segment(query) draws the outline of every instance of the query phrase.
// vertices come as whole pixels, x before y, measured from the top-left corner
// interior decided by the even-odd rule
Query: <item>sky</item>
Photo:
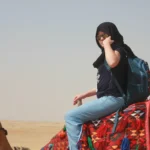
[[[93,1],[89,0],[39,0],[4,0],[6,1],[0,0],[0,102],[0,120],[7,120],[40,121],[59,122],[64,121],[64,116],[66,112],[78,106],[73,106],[73,97],[96,87],[96,76],[97,70],[92,65],[93,63],[101,53],[95,41],[95,35],[97,26],[101,23],[107,21],[115,23],[124,38],[125,43],[129,45],[137,56],[145,60],[150,64],[149,54],[150,32],[149,28],[150,24],[150,1],[132,0],[123,1],[119,0],[114,1],[108,0],[97,0]],[[84,103],[97,98],[95,96],[84,100]]]

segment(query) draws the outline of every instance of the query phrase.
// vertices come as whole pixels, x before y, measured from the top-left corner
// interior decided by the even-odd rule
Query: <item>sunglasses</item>
[[[110,36],[107,34],[103,34],[96,37],[96,38],[99,42],[99,40],[103,40],[107,38],[108,37]]]

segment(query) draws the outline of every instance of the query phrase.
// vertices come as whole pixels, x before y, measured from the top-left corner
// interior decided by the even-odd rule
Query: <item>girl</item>
[[[131,49],[125,44],[124,43],[123,37],[119,32],[117,28],[113,23],[109,22],[104,22],[97,27],[96,36],[96,42],[102,52],[100,56],[98,58],[93,64],[94,68],[97,68],[98,71],[97,76],[97,89],[93,89],[83,94],[79,95],[74,98],[74,105],[80,100],[84,99],[88,97],[96,95],[97,99],[80,106],[66,113],[65,118],[67,134],[68,135],[69,147],[70,150],[78,150],[77,144],[80,138],[80,137],[82,130],[82,124],[86,123],[88,121],[94,120],[111,114],[112,113],[116,112],[118,109],[124,105],[124,100],[121,93],[120,93],[115,84],[111,76],[111,75],[110,71],[108,71],[104,64],[105,59],[107,63],[111,69],[111,71],[116,78],[120,85],[124,93],[126,94],[127,84],[127,77],[128,65],[127,60],[126,53],[128,53],[128,56],[133,57],[135,56]]]

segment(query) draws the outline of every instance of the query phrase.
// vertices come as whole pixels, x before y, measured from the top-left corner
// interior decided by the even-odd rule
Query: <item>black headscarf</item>
[[[130,47],[124,43],[124,41],[123,37],[119,32],[115,24],[114,24],[110,22],[105,22],[101,24],[97,27],[95,38],[96,38],[96,42],[100,49],[101,49],[102,53],[98,58],[93,64],[94,67],[96,68],[100,67],[98,66],[103,63],[105,58],[105,54],[104,49],[99,43],[97,39],[97,36],[100,31],[105,33],[109,35],[110,37],[111,35],[111,39],[114,40],[114,43],[111,45],[113,50],[114,49],[117,47],[121,47],[124,48],[127,53],[128,56],[131,57],[135,57],[135,56]]]

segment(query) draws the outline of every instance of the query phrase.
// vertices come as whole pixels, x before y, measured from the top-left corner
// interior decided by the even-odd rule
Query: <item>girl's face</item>
[[[104,47],[103,42],[109,35],[101,31],[99,32],[98,33],[98,34],[96,38],[97,38],[97,40],[102,47]]]

